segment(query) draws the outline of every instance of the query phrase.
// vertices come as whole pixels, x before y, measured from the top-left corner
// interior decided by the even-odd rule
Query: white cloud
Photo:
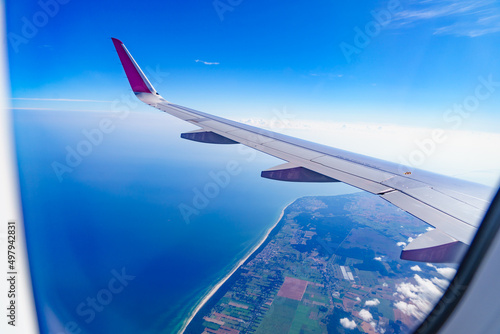
[[[407,241],[409,242],[407,243],[411,243],[414,239],[415,238],[409,237]]]
[[[418,288],[414,285],[411,283],[402,283],[397,286],[397,291],[407,298],[417,298],[416,290],[417,292],[418,290]]]
[[[407,244],[404,242],[398,242],[397,245],[399,247],[406,247]]]
[[[417,265],[413,266],[410,268],[412,271],[418,271],[418,272],[423,270]]]
[[[427,263],[427,267],[428,266],[435,269],[437,272],[449,280],[450,280],[454,277],[456,273],[456,269],[448,267],[439,268],[436,266],[430,263]]]
[[[456,269],[447,267],[443,267],[445,268],[436,268],[437,272],[443,276],[451,280],[455,275],[456,273]]]
[[[411,27],[415,26],[426,21],[433,21],[434,34],[439,35],[449,35],[475,37],[493,33],[500,31],[500,10],[495,0],[436,0],[432,1],[425,1],[410,3],[405,6],[405,9],[396,14],[392,25],[394,28]]]
[[[380,304],[380,301],[379,300],[375,298],[376,299],[366,301],[365,304],[365,306],[376,306]]]
[[[347,319],[349,318],[342,318],[341,320],[340,318],[340,323],[344,328],[349,329],[353,329],[357,327],[355,322],[352,320]]]
[[[378,261],[382,261],[382,258],[380,257],[375,257],[374,260]]]
[[[412,304],[407,303],[403,301],[399,301],[393,305],[395,306],[395,307],[403,312],[404,314],[409,315],[413,315],[415,318],[420,319],[421,313],[417,306]]]
[[[310,73],[310,76],[319,77],[325,77],[329,79],[340,78],[341,78],[345,75],[341,74],[333,73]]]
[[[388,284],[384,282],[383,285],[383,287],[388,287]]]
[[[358,301],[361,301],[361,298],[360,297],[356,297],[357,302]]]
[[[431,311],[434,305],[442,295],[444,291],[438,286],[443,282],[437,281],[435,285],[431,280],[423,278],[416,274],[414,276],[416,284],[408,283],[402,283],[397,286],[397,290],[400,294],[400,296],[403,300],[396,303],[393,305],[407,315],[411,315],[419,320],[423,320],[427,314]]]
[[[439,287],[444,290],[447,289],[448,285],[449,285],[449,281],[445,279],[442,279],[435,277],[430,280]]]
[[[359,313],[360,319],[361,317],[364,321],[369,322],[373,320],[373,316],[372,315],[368,310],[362,309]]]
[[[209,65],[218,65],[221,63],[217,62],[208,62],[200,60],[195,60],[195,62],[204,63],[202,64]]]
[[[428,299],[436,299],[441,297],[443,292],[438,288],[428,279],[421,278],[417,273],[414,277],[419,287],[419,292],[420,292],[425,296],[430,298]]]
[[[431,227],[427,227],[426,230],[427,231],[429,232],[430,231],[434,230],[436,228]]]

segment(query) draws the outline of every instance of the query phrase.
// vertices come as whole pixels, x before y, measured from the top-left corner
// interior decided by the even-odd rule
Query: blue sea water
[[[41,333],[176,333],[205,294],[233,268],[258,242],[275,222],[284,206],[299,197],[307,195],[331,195],[354,192],[353,188],[340,184],[296,184],[260,179],[260,171],[281,163],[280,160],[249,150],[241,150],[240,145],[212,145],[189,142],[179,138],[179,134],[195,128],[167,115],[155,112],[133,112],[125,116],[110,112],[76,112],[41,110],[13,110],[23,211],[31,273]],[[239,171],[214,188],[213,175],[227,174],[228,164]],[[69,167],[66,159],[69,151],[79,149],[86,154]],[[87,134],[101,127],[104,121],[107,132],[93,138],[95,143],[88,146]],[[196,209],[187,222],[180,209],[179,205]],[[198,192],[204,193],[208,189],[210,196],[196,205],[193,201]],[[61,170],[62,164],[70,168]]]

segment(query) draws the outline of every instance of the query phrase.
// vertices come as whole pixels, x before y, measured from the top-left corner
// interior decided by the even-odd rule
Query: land
[[[401,244],[427,231],[428,225],[373,195],[360,193],[356,194],[328,197],[306,197],[299,199],[287,207],[279,222],[260,246],[220,287],[199,309],[184,332],[209,334],[270,333],[407,333],[419,323],[419,314],[398,306],[408,295],[415,294],[415,280],[436,280],[434,267],[420,264],[415,278],[416,263],[400,260]],[[411,289],[406,296],[404,287]]]

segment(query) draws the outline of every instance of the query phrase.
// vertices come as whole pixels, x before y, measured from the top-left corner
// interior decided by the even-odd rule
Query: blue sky
[[[7,2],[7,24],[12,92],[14,98],[69,99],[111,101],[131,93],[109,37],[116,37],[123,41],[142,67],[158,70],[161,74],[160,81],[153,79],[157,90],[171,101],[227,117],[269,117],[269,109],[288,107],[301,119],[320,119],[354,122],[390,123],[431,127],[442,126],[445,111],[474,93],[480,77],[492,76],[492,81],[500,80],[498,56],[500,49],[500,6],[494,1],[355,1],[344,2],[336,1],[289,1],[286,6],[265,1],[212,1],[152,1],[138,6],[136,2],[114,1],[99,2],[54,0],[51,6],[43,6],[36,2]],[[500,90],[482,101],[462,127],[476,130],[497,131]],[[109,110],[109,104],[79,101],[73,102],[12,100],[13,107],[32,107],[79,110]],[[30,36],[26,35],[26,22],[40,25]],[[366,32],[373,28],[371,36],[359,39],[358,31]],[[344,50],[346,44],[357,49],[347,57]],[[374,16],[381,16],[387,24],[381,27]]]

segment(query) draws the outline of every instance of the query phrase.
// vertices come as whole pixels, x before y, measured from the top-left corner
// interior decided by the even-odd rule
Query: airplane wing
[[[217,144],[242,144],[283,160],[285,163],[262,172],[261,176],[270,179],[294,182],[342,182],[379,196],[436,228],[416,238],[402,251],[401,259],[425,262],[458,262],[472,240],[483,217],[490,204],[492,189],[486,186],[413,168],[355,153],[306,141],[208,114],[169,102],[158,94],[122,42],[113,38],[113,42],[132,89],[139,100],[149,105],[199,127],[197,130],[181,134],[182,138],[199,142]]]

